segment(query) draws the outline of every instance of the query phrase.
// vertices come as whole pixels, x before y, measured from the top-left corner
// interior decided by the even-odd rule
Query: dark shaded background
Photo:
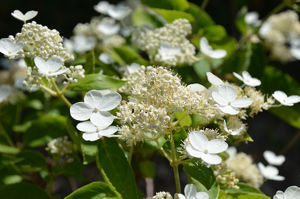
[[[96,11],[92,7],[100,1],[96,0],[43,0],[2,0],[0,3],[0,38],[8,37],[8,35],[14,35],[21,30],[22,22],[13,18],[10,14],[13,10],[18,9],[22,11],[33,10],[40,12],[34,20],[43,25],[45,25],[52,29],[56,29],[65,37],[70,37],[72,34],[72,30],[75,25],[80,22],[89,22],[92,16],[98,15]],[[253,119],[249,119],[249,133],[256,142],[246,145],[242,145],[239,149],[252,155],[256,162],[263,161],[262,153],[266,150],[271,150],[277,153],[283,150],[285,146],[296,134],[299,130],[293,128],[268,112],[263,112]],[[250,11],[257,11],[263,17],[282,1],[275,0],[228,0],[224,1],[218,0],[211,0],[208,5],[206,10],[212,17],[216,23],[224,26],[229,34],[239,39],[239,34],[234,25],[234,20],[238,11],[243,5],[247,5]],[[277,190],[285,190],[288,186],[295,185],[300,186],[300,171],[299,167],[300,163],[300,142],[299,140],[286,152],[287,161],[280,168],[280,174],[286,177],[286,180],[282,182],[268,181],[261,187],[264,193],[268,195],[273,196]],[[175,188],[172,171],[165,159],[158,157],[156,163],[155,191],[168,191],[174,193]],[[274,62],[273,65],[288,73],[300,82],[299,62],[292,62],[284,65]],[[62,195],[68,195],[71,191],[65,178],[61,177],[55,182],[54,191]],[[85,176],[98,180],[100,175],[96,175],[97,169],[92,165],[86,168]],[[186,176],[182,173],[183,186],[186,182]],[[202,1],[193,0],[192,2],[200,5]],[[109,2],[116,3],[120,1],[109,1]],[[77,182],[78,186],[83,183]],[[144,187],[142,182],[140,187]]]

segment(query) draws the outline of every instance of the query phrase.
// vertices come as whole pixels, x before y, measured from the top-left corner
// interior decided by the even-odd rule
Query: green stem
[[[171,152],[172,157],[172,161],[170,162],[173,169],[175,183],[176,187],[176,191],[177,193],[181,193],[180,177],[179,176],[178,166],[176,154],[176,150],[174,141],[172,132],[170,135]]]
[[[171,158],[163,148],[159,142],[158,139],[155,139],[156,144],[157,144],[160,149],[160,150],[163,154],[168,160],[171,164],[172,160]]]
[[[14,145],[10,137],[7,132],[3,126],[1,122],[0,123],[0,133],[2,133],[8,142],[11,146],[15,146]]]
[[[128,156],[128,161],[131,166],[131,164],[132,158],[134,150],[134,146],[133,144],[130,148]]]
[[[203,0],[202,4],[201,5],[201,9],[204,10],[205,10],[206,7],[209,1],[210,0]]]
[[[58,97],[63,100],[68,107],[70,107],[72,105],[64,95],[62,94],[55,81],[52,77],[51,79],[51,83],[54,88],[54,90],[55,90]]]

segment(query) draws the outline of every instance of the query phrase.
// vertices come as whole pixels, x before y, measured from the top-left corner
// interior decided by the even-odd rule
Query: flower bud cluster
[[[253,186],[258,188],[259,187],[263,184],[263,177],[260,172],[256,164],[254,164],[252,158],[248,155],[242,152],[241,152],[236,155],[228,159],[226,162],[227,167],[235,173],[237,178],[242,182],[244,182],[248,183]]]
[[[294,11],[288,10],[278,14],[270,16],[267,21],[263,24],[260,30],[260,34],[263,39],[267,42],[267,44],[271,51],[271,56],[275,59],[284,62],[290,61],[296,59],[300,59],[297,55],[295,57],[292,50],[295,46],[295,49],[299,50],[299,46],[300,28],[300,23],[298,18],[298,14]]]
[[[239,189],[239,186],[237,184],[239,183],[239,179],[237,178],[235,173],[229,169],[227,167],[225,163],[223,161],[222,163],[213,167],[214,173],[215,177],[216,175],[216,180],[220,183],[225,185],[228,188],[232,188]]]
[[[270,97],[266,99],[265,95],[261,93],[261,92],[257,90],[253,87],[245,87],[244,90],[245,94],[254,101],[253,102],[250,106],[251,110],[251,111],[249,114],[250,117],[252,117],[259,112],[263,111],[264,110],[268,110],[275,102],[275,100],[271,97]]]
[[[52,140],[48,143],[47,148],[52,154],[57,154],[61,156],[66,155],[72,153],[72,142],[69,141],[67,136],[63,136],[65,137],[60,137]]]
[[[66,81],[63,83],[67,84],[65,83],[71,83],[75,82],[75,83],[79,80],[77,79],[84,78],[85,76],[85,71],[82,65],[77,65],[75,66],[70,66],[69,69],[65,75]]]
[[[196,61],[197,59],[195,56],[195,48],[186,37],[186,36],[190,34],[192,30],[191,24],[185,19],[177,19],[170,24],[166,24],[164,27],[160,28],[150,31],[145,31],[140,33],[137,40],[138,45],[149,54],[149,57],[154,60],[154,61],[173,66],[177,64],[190,64]],[[162,51],[160,50],[165,44],[169,47]]]
[[[45,26],[40,25],[33,21],[33,22],[29,23],[25,23],[22,28],[21,33],[16,34],[15,38],[11,37],[13,39],[18,42],[19,41],[25,44],[24,51],[24,55],[28,57],[32,57],[33,58],[37,56],[41,57],[46,60],[55,55],[56,55],[62,58],[66,61],[74,59],[73,55],[68,52],[63,46],[63,40],[58,31],[54,29],[52,30]]]
[[[31,90],[35,88],[38,88],[40,85],[42,77],[39,73],[36,67],[32,67],[28,66],[26,72],[26,76],[23,82],[23,86],[26,87],[27,87]]]
[[[152,197],[152,199],[173,199],[172,195],[168,192],[157,192],[155,196]]]

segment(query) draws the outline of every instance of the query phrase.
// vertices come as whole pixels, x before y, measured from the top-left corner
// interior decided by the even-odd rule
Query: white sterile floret
[[[109,18],[104,18],[97,26],[97,30],[103,34],[106,35],[113,35],[118,33],[120,29],[120,25],[116,23],[117,22],[113,19]]]
[[[128,6],[122,5],[116,5],[118,6],[114,6],[109,9],[108,8],[107,14],[111,17],[118,20],[122,20],[123,19],[130,14],[132,10]]]
[[[238,135],[244,130],[244,126],[242,126],[242,125],[238,127],[236,125],[236,128],[228,128],[226,121],[224,119],[224,131],[234,136],[237,135]]]
[[[37,11],[29,11],[24,14],[22,12],[18,10],[13,10],[15,11],[11,13],[12,16],[17,19],[21,21],[25,21],[23,22],[26,23],[26,21],[33,19],[38,13]]]
[[[261,85],[261,81],[259,79],[255,78],[252,77],[247,71],[243,71],[242,74],[242,76],[234,72],[233,75],[240,80],[243,81],[244,84],[249,86],[254,87]]]
[[[263,154],[263,155],[265,159],[269,164],[278,166],[282,165],[285,161],[285,156],[281,155],[279,155],[277,156],[274,152],[270,151],[265,151]]]
[[[111,56],[106,53],[101,53],[98,58],[99,58],[100,61],[106,64],[110,64],[114,63],[114,61],[111,57]]]
[[[273,97],[283,105],[288,106],[292,106],[296,103],[300,102],[300,96],[294,95],[288,97],[283,91],[275,91],[272,95]]]
[[[138,71],[141,67],[141,65],[137,63],[133,63],[131,64],[126,67],[128,74],[132,74]]]
[[[48,77],[53,76],[62,75],[60,74],[66,73],[69,69],[64,67],[63,64],[64,62],[60,57],[56,56],[52,56],[50,59],[46,60],[40,57],[36,57],[34,58],[34,62],[37,68],[38,68],[38,72],[43,75]]]
[[[224,82],[218,77],[212,73],[211,72],[207,72],[206,75],[209,82],[214,86],[219,86],[224,85]]]
[[[85,122],[78,123],[77,126],[76,126],[79,131],[85,132],[84,134],[83,132],[82,138],[87,141],[95,141],[101,138],[102,137],[116,137],[119,135],[114,135],[115,132],[118,131],[118,128],[114,126],[107,126],[109,127],[101,126],[97,126],[93,124],[93,123],[89,121],[85,121]]]
[[[189,88],[191,91],[199,93],[206,90],[206,86],[205,88],[203,85],[196,83],[192,84],[190,84],[186,87]]]
[[[73,39],[73,49],[74,51],[79,53],[83,53],[90,50],[96,46],[96,39],[93,37],[89,37],[82,35],[75,35]]]
[[[224,151],[228,148],[228,144],[223,140],[219,139],[208,140],[206,136],[200,131],[195,131],[188,134],[188,143],[186,146],[186,150],[190,156],[198,158],[200,158],[206,163],[210,165],[216,165],[221,163],[222,159],[217,155],[215,155]]]
[[[159,50],[158,48],[158,53],[160,56],[160,60],[163,61],[168,61],[176,59],[176,56],[180,56],[181,52],[181,49],[177,47],[171,47],[170,44],[166,43],[162,43],[160,46]],[[175,63],[176,65],[176,60]]]
[[[0,85],[0,103],[6,100],[9,96],[10,95],[12,90],[11,86],[7,85]]]
[[[292,186],[288,187],[285,191],[286,192],[278,191],[277,190],[275,197],[274,195],[273,199],[300,199],[300,188],[296,186]]]
[[[0,40],[0,52],[9,57],[9,58],[13,58],[17,56],[19,53],[23,51],[24,44],[21,42],[14,42],[10,39],[8,38],[4,38]]]
[[[211,46],[209,45],[208,40],[204,37],[203,36],[200,40],[200,48],[201,52],[207,56],[215,59],[219,59],[225,57],[227,53],[225,50],[217,49],[219,50],[213,50]]]
[[[255,12],[248,12],[245,16],[245,22],[250,25],[257,26],[259,26],[261,22],[259,19],[259,17],[258,13],[254,11]]]
[[[187,184],[184,189],[184,194],[186,195],[181,194],[177,194],[178,199],[209,199],[209,195],[205,192],[197,192],[195,185],[191,184]]]
[[[279,170],[275,167],[271,166],[270,165],[266,166],[261,163],[258,163],[258,167],[261,173],[264,177],[265,178],[269,180],[280,181],[282,181],[286,178],[277,174],[279,174]]]
[[[96,5],[95,4],[94,9],[98,12],[102,14],[107,14],[108,10],[109,10],[114,6],[108,3],[110,2],[105,1],[101,1]]]
[[[231,115],[235,115],[239,113],[240,112],[239,108],[245,108],[251,105],[253,101],[249,98],[243,98],[235,99],[237,98],[237,94],[234,88],[233,88],[229,86],[223,86],[219,88],[218,91],[213,91],[212,93],[212,97],[215,101],[216,102],[219,109],[223,112]]]
[[[70,113],[72,117],[76,120],[83,121],[90,119],[93,124],[103,129],[111,125],[115,117],[111,114],[112,113],[106,112],[115,108],[120,104],[121,100],[121,95],[118,93],[114,91],[108,90],[92,90],[88,92],[87,92],[85,96],[84,97],[84,102],[78,102],[72,105],[70,109]]]

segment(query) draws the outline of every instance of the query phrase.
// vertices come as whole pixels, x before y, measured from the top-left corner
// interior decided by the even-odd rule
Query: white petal
[[[198,192],[196,195],[195,199],[209,199],[209,195],[205,192]]]
[[[133,63],[128,66],[127,67],[127,72],[130,74],[137,72],[141,67],[141,65],[136,63]]]
[[[300,199],[300,188],[296,186],[291,186],[287,188],[284,193],[285,199]]]
[[[259,16],[257,12],[250,12],[246,14],[245,17],[245,22],[250,25],[255,25],[260,23],[259,18]]]
[[[219,109],[223,112],[230,115],[235,115],[239,113],[239,110],[233,107],[228,105],[229,106],[218,106]]]
[[[224,82],[219,78],[210,72],[208,72],[206,73],[208,81],[213,85],[215,86],[219,86],[224,84]]]
[[[232,147],[230,147],[225,151],[228,153],[229,157],[230,158],[234,157],[237,153],[237,149],[236,148],[231,146]]]
[[[9,57],[11,56],[15,56],[20,52],[23,50],[24,44],[20,42],[14,43],[11,39],[7,38],[4,38],[0,40],[0,52]]]
[[[186,87],[189,88],[191,91],[196,92],[201,92],[206,90],[206,89],[203,85],[196,83],[192,84],[190,84]]]
[[[36,11],[28,11],[27,13],[26,11],[24,18],[25,16],[25,21],[27,21],[32,19],[39,13]]]
[[[120,29],[120,25],[115,23],[116,22],[112,19],[113,20],[102,20],[97,27],[98,30],[102,33],[106,35],[111,35],[116,34],[118,33]]]
[[[194,132],[189,133],[188,138],[189,141],[194,148],[198,150],[203,151],[207,148],[208,139],[207,138],[202,132],[198,131],[194,131]]]
[[[263,155],[265,159],[269,164],[279,166],[283,164],[285,160],[285,157],[282,155],[276,156],[276,154],[274,152],[270,151],[265,151],[263,154]]]
[[[57,56],[52,56],[51,58],[46,61],[43,58],[39,57],[35,57],[34,60],[36,67],[38,68],[39,72],[45,75],[49,76],[54,75],[51,73],[57,73],[59,70],[61,73],[60,69],[61,69],[63,65],[63,59]]]
[[[283,176],[279,176],[278,174],[279,172],[277,168],[269,165],[270,166],[265,166],[261,163],[258,163],[258,167],[262,175],[267,179],[272,180],[281,181],[285,179]]]
[[[82,134],[82,138],[87,141],[95,141],[101,138],[101,137],[98,133],[94,132],[96,133],[84,133]]]
[[[0,85],[0,103],[4,101],[8,98],[11,93],[11,86],[7,85]]]
[[[210,56],[212,49],[212,48],[209,44],[207,39],[204,37],[203,36],[200,40],[200,48],[201,52],[205,54],[206,55]]]
[[[74,42],[73,43],[73,49],[75,52],[82,53],[88,51],[92,49],[96,46],[96,39],[93,37],[89,37],[82,35],[77,35],[73,37]]]
[[[79,102],[74,104],[70,107],[70,113],[72,118],[76,119],[74,120],[84,121],[90,119],[91,116],[93,111],[93,108],[87,104],[83,102]]]
[[[208,153],[213,154],[215,154],[223,152],[227,150],[228,146],[228,144],[223,140],[218,139],[215,139],[208,141],[207,146]]]
[[[225,50],[224,50],[218,49],[220,50],[214,50],[210,53],[210,57],[215,59],[219,59],[225,57],[227,53]]]
[[[274,195],[273,199],[286,199],[284,197],[284,193],[281,191],[277,191],[275,197]]]
[[[114,91],[108,90],[92,90],[87,93],[86,94],[84,98],[84,102],[88,104],[92,107],[96,108],[100,111],[107,111],[111,110],[115,108],[120,104],[121,100],[121,95],[118,93]]]
[[[237,73],[233,72],[233,75],[237,78],[242,81],[244,81],[243,77]]]
[[[176,192],[175,197],[177,199],[186,199],[186,197],[182,194],[177,194]]]
[[[99,135],[102,136],[108,137],[112,137],[113,134],[118,131],[118,127],[114,126],[110,126],[106,128],[99,131]]]
[[[171,60],[177,58],[175,57],[181,55],[181,49],[177,47],[171,47],[168,43],[164,43],[162,44],[161,44],[158,50],[158,54],[161,56],[161,60],[164,61],[166,61]]]
[[[253,100],[249,98],[240,98],[236,100],[231,103],[232,106],[236,108],[245,108],[249,106],[253,103]]]
[[[222,87],[218,89],[218,92],[220,95],[221,96],[228,102],[231,102],[235,100],[237,95],[237,94],[234,88],[233,88],[229,86],[222,86]]]
[[[113,5],[109,4],[109,2],[105,1],[101,1],[96,5],[95,4],[94,9],[98,12],[102,14],[107,14],[107,11],[110,9],[112,9]]]
[[[290,52],[293,57],[298,60],[300,59],[300,49],[297,47],[291,47]]]
[[[97,127],[92,123],[90,121],[86,121],[84,122],[78,123],[76,127],[79,131],[90,133],[96,132],[97,131]]]
[[[286,101],[287,103],[291,103],[292,104],[300,102],[300,96],[294,95],[290,96],[286,99]]]
[[[212,97],[214,100],[215,101],[220,105],[225,106],[227,106],[229,102],[229,101],[224,98],[224,97],[219,94],[219,92],[213,91],[212,93]]]
[[[62,68],[54,72],[48,74],[47,76],[57,76],[65,73],[70,70],[67,68]]]
[[[275,91],[272,95],[274,98],[282,104],[285,104],[285,100],[287,99],[287,95],[282,91]]]
[[[222,161],[222,160],[218,155],[208,154],[207,154],[200,152],[200,158],[205,162],[210,165],[216,165],[221,163]]]
[[[108,112],[104,111],[98,111],[100,112],[96,112],[92,113],[92,114],[90,118],[91,122],[97,126],[101,127],[101,129],[102,129],[109,126],[113,123],[114,118],[113,115]]]
[[[128,7],[123,5],[119,5],[115,6],[108,10],[108,12],[107,12],[109,16],[115,19],[120,20],[124,19],[126,16],[130,14],[132,10]]]
[[[38,13],[37,11],[29,11],[25,13],[25,16],[21,11],[17,10],[14,10],[14,12],[10,14],[13,16],[13,17],[21,21],[24,21],[25,22],[35,17]]]
[[[189,155],[193,157],[200,158],[202,153],[201,151],[197,150],[196,149],[192,147],[193,146],[189,144],[187,145],[186,146],[186,150]]]
[[[259,30],[259,34],[264,37],[268,35],[268,34],[272,28],[272,27],[271,23],[267,22],[265,22],[265,24],[264,22]]]
[[[192,184],[187,184],[184,189],[185,196],[187,199],[195,197],[197,192],[196,187]]]
[[[101,53],[99,56],[99,60],[104,63],[106,64],[110,64],[114,63],[114,60],[106,53]]]

